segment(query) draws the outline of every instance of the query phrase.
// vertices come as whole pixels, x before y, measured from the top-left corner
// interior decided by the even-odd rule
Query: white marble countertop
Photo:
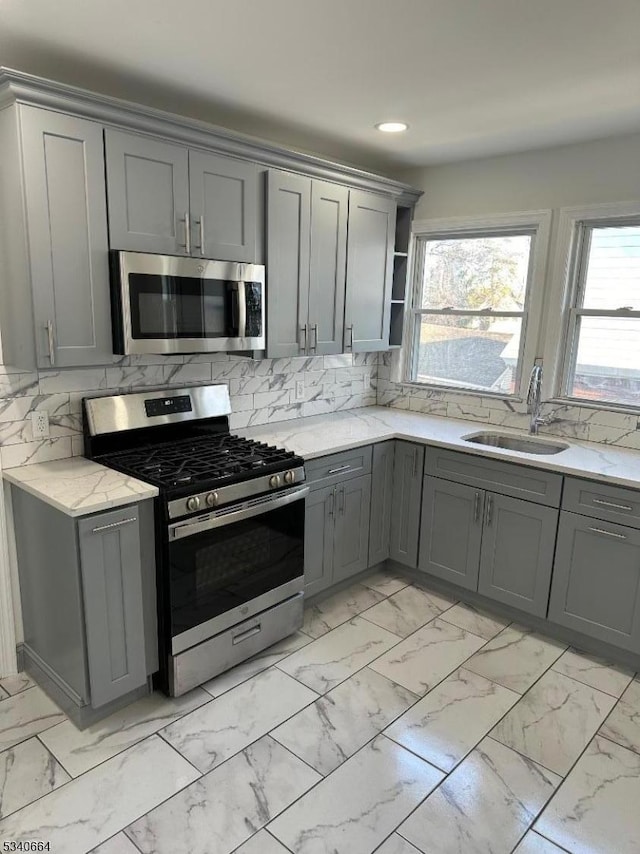
[[[555,455],[538,455],[473,444],[464,441],[465,436],[484,431],[526,437],[526,433],[483,423],[432,416],[384,407],[375,406],[261,426],[237,431],[240,435],[283,447],[309,459],[385,440],[400,439],[453,449],[491,458],[511,461],[567,475],[572,475],[640,489],[640,452],[598,443],[589,443],[544,435],[536,437],[542,441],[559,442],[568,445],[567,449]]]
[[[159,495],[156,487],[82,457],[73,457],[67,459],[30,465],[9,469],[3,472],[4,479],[67,514],[76,517],[137,502]]]

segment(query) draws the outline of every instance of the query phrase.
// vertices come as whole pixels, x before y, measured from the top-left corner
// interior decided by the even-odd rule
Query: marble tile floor
[[[640,839],[640,676],[438,593],[414,586],[407,578],[378,572],[307,608],[303,630],[181,698],[151,695],[80,733],[37,686],[24,675],[0,680],[0,844],[43,840],[57,854],[457,854],[638,854]]]

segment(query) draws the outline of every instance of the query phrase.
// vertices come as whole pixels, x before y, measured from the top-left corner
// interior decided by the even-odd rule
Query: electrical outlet
[[[305,394],[305,388],[303,380],[297,380],[295,383],[295,400],[298,401],[304,400]]]
[[[49,425],[49,418],[47,410],[38,410],[31,413],[32,435],[34,440],[48,438],[50,434]]]

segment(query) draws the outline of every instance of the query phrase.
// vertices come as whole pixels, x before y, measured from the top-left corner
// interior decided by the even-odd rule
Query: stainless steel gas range
[[[92,398],[84,400],[85,456],[159,487],[156,503],[156,544],[160,668],[158,686],[176,697],[292,633],[302,625],[305,503],[306,494],[304,460],[290,452],[229,434],[230,402],[226,385],[210,386]]]

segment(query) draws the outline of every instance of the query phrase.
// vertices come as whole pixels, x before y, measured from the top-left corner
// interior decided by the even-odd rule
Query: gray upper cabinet
[[[546,616],[558,518],[558,510],[518,499],[488,493],[486,497],[485,522],[482,538],[478,591],[491,598],[541,617]]]
[[[112,354],[109,287],[108,248],[102,127],[93,122],[33,107],[20,107],[24,190],[37,366],[46,368],[98,364],[110,361]],[[11,332],[7,332],[5,361],[11,361]]]
[[[640,530],[565,511],[561,512],[548,615],[550,620],[594,638],[640,654]]]
[[[477,590],[482,529],[484,493],[472,487],[428,476],[424,480],[419,560],[419,569],[468,589]]]
[[[393,273],[393,252],[395,236],[396,202],[392,199],[361,191],[352,190],[350,194],[349,211],[349,228],[347,250],[347,273],[345,315],[345,350],[351,352],[368,352],[388,349],[389,343],[392,277]]]
[[[78,531],[91,696],[91,705],[96,708],[116,699],[145,684],[146,680],[145,643],[143,621],[142,580],[140,540],[136,506],[81,519],[78,524]]]
[[[424,460],[424,446],[397,440],[395,450],[390,538],[390,558],[414,569],[417,565],[420,524],[420,512],[422,491]]]
[[[267,182],[267,356],[275,358],[296,356],[306,353],[308,345],[308,313],[309,299],[311,179],[276,171],[269,171]]]
[[[333,519],[335,504],[334,486],[313,488],[306,499],[305,512],[304,586],[306,595],[313,595],[320,592],[332,583],[333,556]]]
[[[191,151],[189,157],[190,209],[193,229],[192,250],[203,257],[241,262],[254,262],[256,258],[257,208],[257,168],[255,164],[205,152]]]
[[[393,480],[395,443],[391,441],[376,444],[373,448],[372,483],[369,546],[369,567],[386,560],[390,555],[390,538],[391,518],[393,503]]]
[[[316,356],[343,353],[344,304],[345,296],[347,232],[349,193],[347,188],[326,182],[313,181],[311,195],[310,265],[308,318],[308,352]]]
[[[368,565],[368,555],[371,488],[371,476],[367,475],[357,478],[351,478],[336,488],[333,580],[338,581],[348,578],[366,569]]]
[[[109,129],[105,132],[110,244],[115,249],[164,254],[190,254],[189,210],[188,149],[148,137]]]

